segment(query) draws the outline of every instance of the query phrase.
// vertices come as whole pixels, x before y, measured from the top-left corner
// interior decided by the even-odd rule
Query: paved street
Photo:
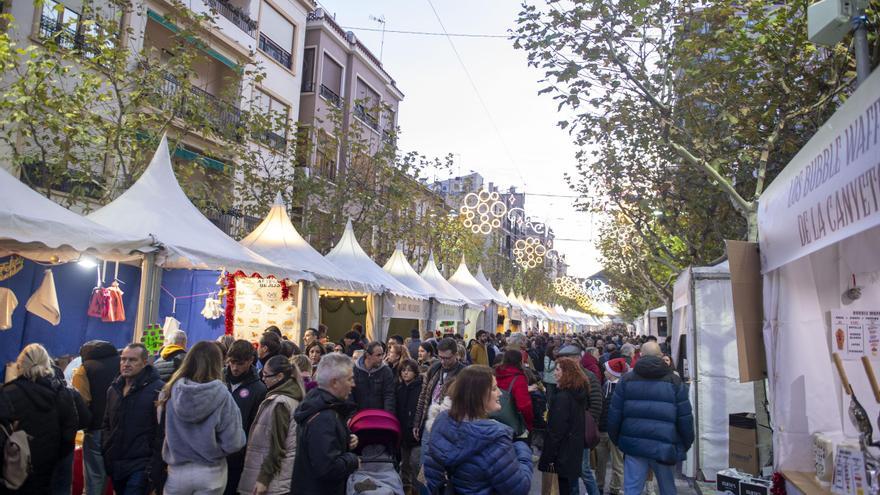
[[[676,484],[677,494],[685,494],[689,495],[692,494],[696,495],[697,491],[683,478],[678,478]],[[534,474],[532,480],[532,487],[529,495],[541,495],[541,478],[542,473],[535,468]],[[581,483],[580,488],[580,493],[586,493]],[[608,475],[610,476],[610,465]]]

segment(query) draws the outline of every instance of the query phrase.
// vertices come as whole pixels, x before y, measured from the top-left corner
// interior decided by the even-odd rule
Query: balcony
[[[60,47],[70,50],[79,50],[88,58],[92,58],[98,54],[98,50],[92,45],[85,41],[85,36],[79,32],[79,26],[76,26],[59,22],[58,18],[43,13],[40,18],[39,33],[39,37],[44,40],[53,41]]]
[[[241,116],[241,111],[238,107],[222,100],[204,90],[194,86],[187,82],[181,82],[170,73],[163,73],[163,80],[159,93],[164,97],[161,106],[164,110],[170,110],[178,117],[192,117],[196,110],[204,112],[201,116],[207,120],[208,126],[218,134],[230,139],[240,140]]]
[[[76,197],[83,197],[91,199],[101,199],[106,192],[106,179],[98,173],[93,171],[84,171],[69,168],[60,173],[52,169],[44,162],[40,160],[34,159],[25,161],[21,164],[22,172],[22,181],[35,189],[50,189],[57,192],[66,193]]]
[[[205,0],[210,7],[252,38],[256,38],[257,28],[257,21],[251,19],[247,13],[225,0]]]
[[[366,125],[375,131],[379,132],[379,127],[378,118],[373,115],[367,111],[365,107],[361,104],[356,104],[354,113],[356,117],[363,121]]]
[[[341,109],[341,99],[339,95],[323,84],[320,87],[320,96],[329,102],[334,106]]]
[[[272,131],[265,131],[262,139],[265,144],[272,148],[276,150],[282,151],[286,148],[287,144],[287,138],[283,135],[276,133]]]
[[[207,211],[204,211],[205,215],[212,223],[229,236],[237,239],[243,237],[254,230],[262,220],[261,218],[246,215],[235,209],[208,208]]]
[[[269,56],[285,67],[289,69],[292,67],[292,57],[290,53],[285,50],[279,45],[266,36],[264,33],[260,33],[259,40],[259,48]]]

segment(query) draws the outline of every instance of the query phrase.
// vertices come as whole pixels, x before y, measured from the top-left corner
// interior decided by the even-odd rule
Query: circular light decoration
[[[469,193],[464,197],[460,210],[462,217],[463,224],[474,233],[488,235],[492,230],[501,226],[501,220],[507,212],[507,208],[497,192],[490,192],[482,190],[478,193]]]
[[[544,262],[544,258],[548,251],[546,247],[542,244],[540,240],[534,237],[527,237],[529,238],[517,240],[514,246],[514,253],[517,263],[524,268],[528,269],[536,267]]]

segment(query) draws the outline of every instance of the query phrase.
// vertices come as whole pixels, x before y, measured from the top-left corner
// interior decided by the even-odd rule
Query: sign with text
[[[863,356],[867,356],[871,359],[880,359],[880,311],[874,311],[870,310],[860,311],[830,310],[832,346],[834,351],[839,353],[843,359],[859,359]]]
[[[799,152],[759,198],[758,222],[763,274],[834,243],[880,224],[880,71],[876,71],[821,128]]]
[[[239,338],[255,341],[260,337],[268,326],[277,326],[285,336],[291,339],[295,339],[294,330],[298,311],[296,298],[297,292],[293,289],[286,300],[282,298],[282,281],[272,278],[236,277],[235,296],[234,335]]]
[[[390,318],[409,319],[420,320],[425,319],[426,307],[426,301],[400,296],[396,296],[388,295],[385,299],[385,308],[384,317]]]

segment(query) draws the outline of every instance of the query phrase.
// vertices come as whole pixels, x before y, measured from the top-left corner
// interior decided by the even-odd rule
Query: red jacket
[[[600,383],[604,383],[604,373],[600,370],[599,363],[596,358],[589,353],[584,353],[581,359],[581,364],[584,369],[593,373],[599,381]]]
[[[522,370],[508,365],[496,367],[495,374],[498,387],[502,390],[507,390],[514,377],[518,377],[513,385],[511,392],[517,409],[523,416],[527,429],[531,432],[533,425],[534,413],[532,405],[531,397],[528,390],[528,379]]]

